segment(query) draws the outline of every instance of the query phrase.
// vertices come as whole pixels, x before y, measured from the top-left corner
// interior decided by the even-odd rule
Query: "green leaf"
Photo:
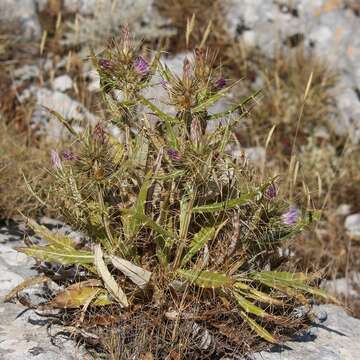
[[[278,344],[278,340],[264,328],[255,321],[248,316],[245,312],[240,312],[240,315],[243,319],[252,329],[254,331],[262,338],[269,342],[274,344]]]
[[[39,260],[44,261],[53,262],[59,264],[65,265],[70,264],[76,264],[80,265],[91,264],[93,263],[94,258],[92,253],[88,251],[72,249],[60,249],[55,246],[50,245],[48,246],[43,246],[21,247],[15,249],[18,251],[24,253]]]
[[[205,205],[194,207],[193,210],[194,213],[206,213],[211,212],[224,211],[233,208],[237,206],[241,206],[246,204],[250,201],[254,199],[257,193],[258,192],[252,192],[244,194],[243,194],[240,198],[232,199],[222,202]]]
[[[151,177],[151,173],[148,173],[146,176],[144,181],[141,187],[139,192],[138,197],[134,206],[132,209],[128,209],[123,211],[123,215],[121,217],[123,225],[124,231],[128,239],[133,238],[139,230],[140,226],[141,226],[141,222],[140,218],[144,215],[147,196],[148,190],[152,182]]]
[[[318,277],[317,273],[309,275],[302,273],[278,272],[272,271],[274,272],[260,272],[252,274],[251,277],[255,280],[257,280],[270,287],[276,288],[287,293],[288,294],[293,296],[296,294],[290,289],[299,290],[305,292],[337,302],[335,298],[327,294],[324,290],[314,287],[310,286],[306,284],[307,281],[311,281]]]
[[[267,313],[266,311],[252,303],[252,302],[248,300],[237,292],[238,291],[233,291],[233,295],[240,306],[247,313],[248,313],[264,318],[273,318],[274,316]]]
[[[190,245],[190,249],[184,257],[181,262],[181,266],[183,266],[187,264],[195,254],[197,254],[214,236],[215,232],[215,228],[213,227],[203,227],[198,233],[194,235],[193,239]]]
[[[200,287],[207,288],[223,288],[232,286],[233,280],[225,274],[221,273],[206,271],[195,271],[180,269],[179,268],[176,272],[179,276],[186,280],[191,282]]]
[[[234,288],[236,288],[245,296],[253,299],[259,302],[273,305],[282,306],[284,305],[284,302],[281,300],[273,297],[263,292],[253,288],[245,283],[237,282],[234,284]]]
[[[32,230],[40,237],[47,241],[50,245],[53,245],[62,248],[73,250],[75,245],[73,240],[67,236],[63,234],[59,233],[56,233],[50,230],[44,226],[38,224],[33,220],[29,218],[27,218],[27,223]]]

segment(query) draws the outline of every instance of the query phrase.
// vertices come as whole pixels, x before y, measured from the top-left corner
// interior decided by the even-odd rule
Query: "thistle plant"
[[[193,59],[185,59],[182,75],[174,74],[160,62],[159,56],[145,57],[133,43],[125,29],[119,43],[92,57],[101,79],[103,100],[108,108],[108,118],[94,126],[89,126],[81,133],[76,132],[66,120],[57,115],[74,137],[74,148],[52,153],[53,164],[52,205],[71,227],[86,233],[88,241],[80,247],[69,237],[52,232],[29,219],[29,226],[49,243],[45,246],[34,245],[17,249],[42,262],[56,263],[61,266],[77,266],[84,270],[75,278],[65,280],[67,288],[54,296],[46,305],[70,310],[82,308],[77,314],[79,327],[85,324],[84,318],[107,307],[121,319],[122,336],[127,344],[134,335],[125,331],[143,318],[142,331],[151,337],[155,330],[159,335],[147,349],[156,352],[156,358],[165,358],[174,347],[182,351],[185,359],[191,351],[201,351],[204,347],[190,343],[191,330],[185,342],[181,334],[184,327],[196,325],[211,334],[213,341],[220,337],[235,349],[247,339],[233,335],[240,324],[247,324],[249,331],[272,343],[278,343],[288,327],[298,328],[301,321],[289,315],[296,306],[309,304],[310,296],[327,296],[312,284],[317,276],[298,272],[278,255],[282,244],[316,219],[316,212],[306,209],[295,209],[281,199],[278,178],[262,180],[246,161],[234,160],[226,150],[241,117],[242,104],[237,104],[224,113],[210,114],[207,110],[232,87],[214,66],[214,55],[203,49],[196,49]],[[175,109],[175,116],[165,112],[144,95],[144,88],[155,85],[168,94],[168,101]],[[225,117],[229,119],[211,132],[205,131],[209,122]],[[124,133],[121,141],[110,132],[115,125]],[[154,81],[154,74],[161,75],[161,81]],[[220,354],[226,346],[218,345],[217,350]],[[115,90],[121,93],[120,99],[113,96]],[[149,114],[156,118],[155,123],[149,121]]]

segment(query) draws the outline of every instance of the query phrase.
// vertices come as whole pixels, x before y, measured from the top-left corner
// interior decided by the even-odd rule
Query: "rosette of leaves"
[[[71,226],[84,232],[88,237],[88,242],[80,248],[69,237],[53,233],[29,219],[31,228],[49,243],[44,246],[34,245],[17,249],[39,260],[68,266],[73,265],[85,268],[87,276],[55,296],[48,305],[63,307],[97,308],[110,305],[122,308],[122,312],[133,312],[140,304],[159,309],[172,325],[171,341],[175,342],[179,324],[200,318],[204,327],[245,323],[258,335],[274,344],[281,340],[275,334],[289,323],[288,315],[298,304],[307,305],[311,296],[326,296],[320,289],[311,286],[317,275],[294,272],[279,253],[283,242],[312,222],[317,216],[314,211],[303,210],[304,217],[293,211],[284,218],[284,212],[289,206],[277,196],[274,178],[259,182],[256,172],[249,167],[246,161],[235,161],[225,150],[231,139],[233,129],[241,118],[242,102],[223,113],[210,115],[207,109],[222,97],[230,88],[212,65],[212,57],[202,49],[196,50],[193,62],[186,59],[182,75],[176,75],[156,61],[142,73],[136,70],[136,52],[123,63],[124,40],[121,48],[109,49],[105,60],[117,65],[109,67],[101,66],[101,61],[94,55],[102,79],[108,79],[103,92],[133,86],[131,101],[135,108],[135,112],[124,120],[111,121],[125,132],[124,140],[120,141],[111,135],[105,122],[78,134],[65,119],[60,119],[76,138],[73,152],[64,154],[53,153],[53,186],[51,190],[57,200],[53,205]],[[169,94],[169,101],[176,109],[175,115],[166,113],[143,95],[141,87],[151,85],[150,78],[157,70],[163,79],[160,85]],[[211,132],[205,131],[208,122],[231,115],[231,119]],[[110,112],[115,114],[129,105],[128,98],[123,97]],[[156,115],[157,123],[151,126],[146,114]],[[137,104],[145,106],[148,112],[135,113]],[[128,79],[132,84],[124,84],[124,79]]]

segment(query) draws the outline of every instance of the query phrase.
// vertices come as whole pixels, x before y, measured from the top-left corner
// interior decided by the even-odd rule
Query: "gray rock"
[[[25,39],[32,40],[39,39],[41,35],[41,28],[38,20],[36,8],[35,0],[0,0],[0,23],[7,24],[9,28],[19,30],[24,40]]]
[[[324,312],[328,315],[323,317],[323,322],[310,328],[305,335],[300,337],[295,341],[287,341],[282,348],[277,347],[269,351],[264,351],[248,356],[247,360],[344,360],[354,360],[359,358],[360,346],[359,340],[360,336],[360,320],[351,317],[340,307],[333,305],[322,305],[314,307],[315,313]]]
[[[64,0],[64,5],[63,3],[64,9],[65,11],[71,13],[78,13],[82,15],[91,15],[95,13],[97,0]]]
[[[71,78],[67,75],[62,75],[57,77],[53,80],[52,87],[55,90],[57,90],[61,92],[64,92],[71,89],[73,87],[73,83]]]
[[[85,123],[89,123],[93,124],[97,121],[96,116],[92,114],[81,104],[66,94],[59,91],[53,91],[46,88],[40,88],[36,86],[31,86],[21,94],[20,100],[23,101],[31,97],[36,98],[36,107],[32,115],[30,125],[40,133],[45,134],[48,139],[60,139],[64,136],[68,135],[68,132],[63,125],[48,112],[43,106],[51,109],[63,116],[66,120],[71,122],[74,129],[80,131],[83,127]]]
[[[339,117],[332,117],[329,121],[339,135],[349,135],[353,143],[358,143],[360,139],[360,71],[358,65],[360,58],[360,17],[356,16],[353,11],[344,8],[344,3],[340,1],[314,0],[273,1],[251,0],[228,0],[227,5],[227,30],[234,39],[240,39],[250,46],[258,47],[267,55],[272,57],[277,47],[282,45],[290,51],[301,43],[305,45],[305,51],[317,55],[339,70],[341,77],[340,84],[333,90],[339,112]]]
[[[360,285],[360,273],[356,272],[350,272],[347,277],[339,278],[331,280],[327,280],[323,281],[322,286],[327,292],[336,296],[340,295],[344,297],[349,298],[347,297],[359,298],[360,295],[358,289]]]
[[[3,297],[11,290],[22,282],[26,278],[37,275],[37,272],[30,267],[34,264],[34,260],[21,253],[16,253],[15,246],[23,245],[21,232],[23,227],[13,224],[9,227],[5,227],[0,228],[0,234],[3,240],[0,246],[0,359],[7,360],[60,360],[91,359],[82,347],[79,347],[67,336],[60,335],[63,330],[60,326],[52,325],[50,317],[44,317],[32,310],[27,309],[20,304],[8,303],[3,303]],[[35,305],[44,302],[44,288],[41,284],[22,291],[19,296],[26,299]],[[60,289],[55,283],[50,282],[48,286],[52,291],[57,291]]]
[[[356,240],[360,240],[360,213],[355,213],[357,214],[353,214],[346,217],[345,222],[345,227],[349,236],[353,239]]]

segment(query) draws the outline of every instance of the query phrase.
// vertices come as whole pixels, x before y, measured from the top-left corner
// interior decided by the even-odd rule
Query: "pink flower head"
[[[77,155],[76,155],[70,150],[66,149],[62,151],[61,154],[62,159],[66,161],[71,161],[76,160],[78,159]]]
[[[59,155],[57,151],[53,149],[51,151],[51,157],[53,168],[57,170],[62,168],[61,160]]]
[[[172,148],[169,148],[167,151],[168,156],[173,160],[178,161],[180,161],[181,160],[181,156],[179,152],[176,150]]]
[[[150,68],[148,63],[143,57],[139,56],[136,60],[134,66],[135,72],[142,76],[146,76],[150,71]]]
[[[299,215],[298,209],[294,207],[291,207],[288,211],[282,214],[282,220],[283,224],[288,225],[292,225],[296,223],[298,219]]]

